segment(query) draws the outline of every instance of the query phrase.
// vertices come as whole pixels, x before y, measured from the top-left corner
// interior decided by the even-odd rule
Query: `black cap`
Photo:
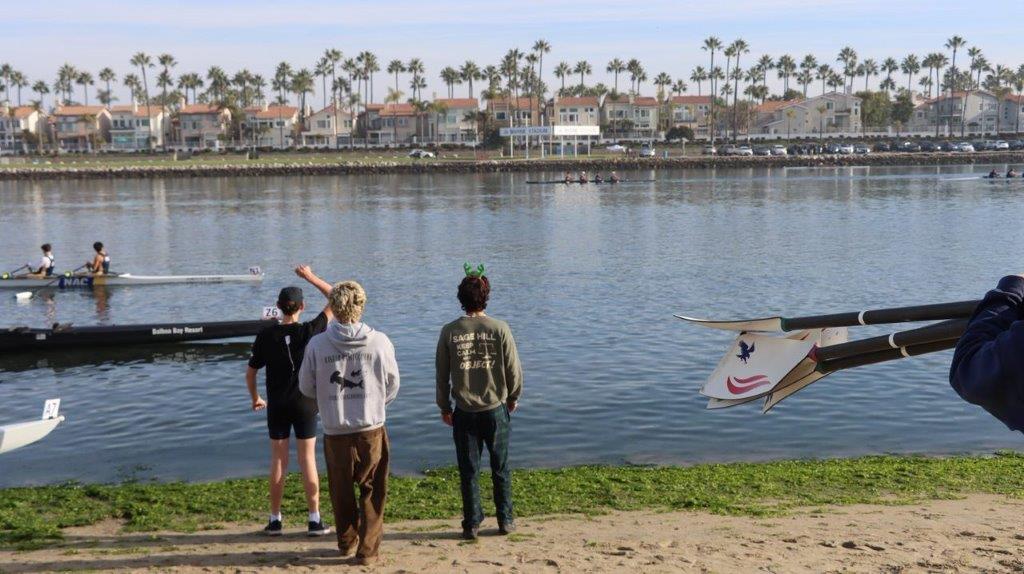
[[[278,302],[283,303],[303,303],[303,292],[301,288],[293,286],[289,287],[286,287],[281,290],[278,297]]]

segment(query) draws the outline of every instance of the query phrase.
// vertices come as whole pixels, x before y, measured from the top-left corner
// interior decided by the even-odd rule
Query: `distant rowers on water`
[[[91,261],[86,261],[86,268],[90,274],[99,275],[109,274],[110,270],[110,265],[111,259],[106,251],[102,242],[95,242],[92,247],[96,253]]]
[[[999,178],[999,176],[998,172],[994,169],[992,170],[991,170],[987,177],[990,179],[994,179]]]
[[[612,171],[610,174],[609,178],[609,182],[612,183],[617,183],[621,180],[620,179],[616,171]]]
[[[586,171],[581,171],[579,177],[579,183],[584,184],[588,183],[589,181],[589,177]]]
[[[1015,170],[1011,167],[1012,168],[1009,168],[1005,176],[1007,178],[1014,178],[1018,177],[1018,176]]]
[[[594,178],[594,182],[597,183],[603,183],[604,179],[603,177],[600,173],[596,173]]]
[[[563,181],[565,184],[569,184],[573,182],[573,177],[571,173],[572,172],[566,171],[564,175]]]

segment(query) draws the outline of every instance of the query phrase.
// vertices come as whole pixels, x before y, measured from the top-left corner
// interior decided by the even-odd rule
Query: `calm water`
[[[389,413],[395,471],[410,472],[455,462],[449,435],[433,403],[433,354],[439,327],[460,313],[454,296],[463,261],[484,262],[495,286],[490,312],[509,321],[517,337],[526,373],[526,392],[514,422],[513,457],[516,467],[588,463],[679,463],[896,452],[957,453],[1021,447],[1021,437],[956,397],[947,384],[948,353],[840,373],[816,384],[763,417],[753,405],[709,413],[697,391],[731,338],[681,323],[672,313],[719,317],[816,312],[978,297],[1004,273],[1020,272],[1024,184],[964,179],[988,166],[943,168],[866,168],[657,172],[626,175],[657,182],[602,186],[531,186],[523,175],[242,178],[0,184],[0,259],[8,269],[38,257],[38,244],[53,242],[61,270],[83,263],[97,238],[109,245],[117,269],[139,273],[243,272],[258,264],[269,274],[262,286],[157,287],[113,288],[106,292],[64,292],[18,305],[9,291],[0,293],[4,325],[124,323],[178,319],[217,320],[255,318],[282,286],[295,282],[290,266],[306,261],[328,279],[356,278],[368,289],[367,322],[393,337],[402,371],[402,391]],[[45,398],[60,396],[68,421],[43,442],[0,457],[0,485],[143,478],[199,480],[262,474],[268,454],[264,415],[251,413],[243,379],[247,346],[235,343],[0,357],[0,422],[37,417]]]

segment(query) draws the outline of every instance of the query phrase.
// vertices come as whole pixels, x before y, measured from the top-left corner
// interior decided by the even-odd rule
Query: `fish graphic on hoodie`
[[[401,383],[394,347],[387,336],[363,323],[340,323],[335,321],[322,333],[313,337],[307,345],[303,362],[299,370],[299,390],[305,395],[316,399],[325,435],[338,435],[367,431],[383,426],[386,419],[386,407],[397,395]]]

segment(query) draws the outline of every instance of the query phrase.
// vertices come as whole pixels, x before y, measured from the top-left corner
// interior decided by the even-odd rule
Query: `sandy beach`
[[[385,572],[863,572],[1018,572],[1024,569],[1024,530],[1020,523],[1024,501],[1003,496],[973,495],[964,498],[895,506],[863,505],[805,508],[781,517],[759,518],[722,516],[700,512],[617,512],[592,517],[575,515],[521,519],[518,532],[509,537],[497,536],[493,520],[486,521],[478,543],[462,542],[457,535],[458,521],[408,521],[389,524],[380,563],[372,567],[358,567],[337,555],[331,539],[310,539],[294,527],[283,537],[270,539],[256,533],[256,525],[226,524],[223,529],[194,533],[121,533],[120,523],[112,521],[66,530],[66,542],[59,547],[29,552],[0,552],[0,571],[7,573],[64,571],[259,572],[285,570]]]

